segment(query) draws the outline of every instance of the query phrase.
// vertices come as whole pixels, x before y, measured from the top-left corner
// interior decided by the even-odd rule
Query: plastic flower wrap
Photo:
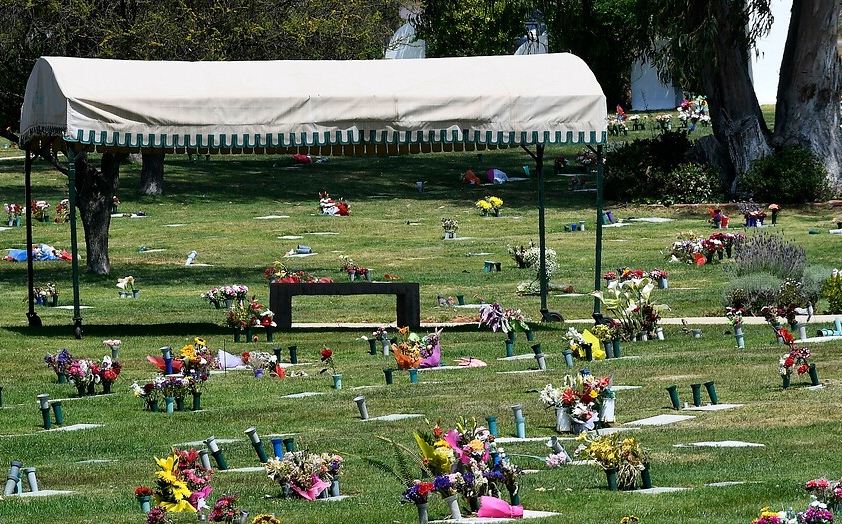
[[[421,350],[423,345],[421,339],[417,334],[410,332],[408,327],[402,327],[398,329],[401,340],[396,344],[392,344],[392,350],[398,367],[402,369],[408,369],[417,368],[420,366],[422,358]]]

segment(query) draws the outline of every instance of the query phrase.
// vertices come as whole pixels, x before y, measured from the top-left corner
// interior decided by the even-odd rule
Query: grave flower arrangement
[[[297,451],[284,453],[283,457],[274,457],[269,459],[265,466],[268,478],[279,483],[284,489],[288,488],[302,498],[313,501],[322,491],[328,487],[331,479],[329,466],[324,455],[311,453],[306,450]]]
[[[331,375],[338,375],[335,364],[333,360],[333,352],[329,347],[324,346],[320,353],[321,361],[324,365],[323,369],[320,370],[319,375],[330,371]]]
[[[146,524],[173,524],[173,522],[167,515],[167,510],[160,506],[156,506],[151,509],[147,516]]]
[[[54,357],[52,354],[46,354],[43,361],[60,377],[68,372],[68,368],[75,358],[66,348],[62,348]]]
[[[105,393],[109,393],[112,385],[116,380],[122,369],[122,365],[118,362],[111,359],[111,357],[106,355],[97,369],[98,371],[99,380],[105,389]]]
[[[407,488],[403,493],[402,496],[405,501],[417,504],[421,504],[428,503],[429,495],[435,491],[434,484],[431,482],[415,480],[412,485]]]
[[[241,517],[238,503],[239,495],[224,495],[218,498],[208,516],[209,522],[221,522],[231,524],[239,523]]]
[[[725,314],[726,318],[730,324],[736,328],[743,324],[743,320],[744,308],[725,307]]]
[[[166,376],[161,384],[161,390],[164,397],[170,397],[183,400],[190,391],[190,382],[187,377],[177,376]]]
[[[635,490],[640,481],[640,473],[645,469],[646,453],[635,437],[623,438],[620,433],[614,433],[593,438],[583,431],[576,439],[581,442],[573,456],[584,456],[594,461],[605,470],[617,469],[617,487],[622,490]]]
[[[141,398],[144,400],[145,408],[149,410],[155,409],[152,407],[157,405],[157,404],[162,392],[162,387],[165,377],[159,375],[154,378],[145,382],[142,386],[135,380],[130,387],[135,397]]]
[[[842,481],[838,480],[831,481],[825,478],[811,479],[805,483],[805,490],[818,501],[824,503],[829,506],[834,507],[842,502]]]
[[[12,203],[13,204],[6,203],[4,206],[4,210],[7,215],[7,219],[9,226],[15,225],[17,219],[21,217],[22,209],[20,205]]]
[[[419,367],[422,359],[421,351],[423,344],[421,339],[417,334],[410,332],[407,326],[399,328],[399,339],[397,343],[392,345],[392,351],[396,360],[397,364],[400,369],[410,369]]]
[[[183,363],[182,372],[185,376],[191,376],[196,377],[202,375],[206,376],[214,365],[215,358],[211,350],[207,347],[206,342],[203,338],[196,337],[193,344],[188,344],[182,347],[180,351],[181,359]]]
[[[155,460],[159,469],[156,473],[156,488],[154,492],[154,503],[169,512],[196,512],[206,508],[205,499],[209,496],[211,489],[210,482],[214,472],[201,466],[198,452],[193,449],[185,450],[173,448],[170,454],[165,458]]]
[[[520,309],[503,308],[498,302],[492,302],[494,303],[482,305],[479,310],[480,313],[479,326],[485,325],[491,328],[495,332],[499,330],[504,333],[508,333],[517,329],[524,331],[530,330],[525,318]]]
[[[281,521],[277,519],[274,515],[268,514],[259,514],[252,520],[252,524],[281,524]]]
[[[222,303],[225,299],[221,289],[214,287],[205,293],[201,294],[201,298],[209,303],[213,305],[218,309],[220,308]]]
[[[572,420],[574,433],[594,429],[595,423],[599,421],[599,409],[605,398],[614,398],[614,394],[610,387],[611,383],[611,377],[597,379],[585,369],[576,376],[565,375],[562,388],[556,388],[551,384],[547,384],[539,394],[540,401],[548,408],[562,408]]]
[[[459,225],[457,220],[452,218],[446,217],[441,218],[441,225],[445,232],[453,233],[459,229]]]
[[[118,278],[116,286],[124,292],[130,294],[134,293],[134,288],[135,280],[133,276],[126,276],[128,277]]]
[[[789,352],[782,355],[779,360],[779,374],[783,377],[790,377],[794,371],[800,376],[808,372],[809,368],[808,358],[810,357],[810,350],[806,347],[796,348],[793,343],[792,348]]]
[[[70,212],[69,199],[62,199],[60,203],[56,205],[55,212],[55,222],[60,223],[69,221]]]
[[[577,154],[577,161],[584,166],[590,166],[596,162],[596,155],[588,149],[584,148]]]
[[[811,502],[807,510],[797,514],[797,522],[801,524],[819,524],[834,523],[834,517],[832,512],[828,511],[827,505],[817,500]]]
[[[563,336],[564,339],[567,340],[569,348],[578,358],[585,358],[587,349],[591,345],[586,342],[585,341],[583,336],[576,328],[571,326]]]
[[[485,215],[492,210],[492,204],[484,199],[480,199],[475,203],[475,207],[480,209],[481,214]]]
[[[654,332],[660,319],[660,313],[670,308],[665,304],[652,304],[651,294],[657,285],[649,278],[634,278],[628,281],[620,282],[614,281],[609,284],[605,292],[601,291],[595,291],[590,294],[598,298],[603,306],[610,312],[615,319],[619,320],[622,326],[623,338],[627,340],[639,332],[644,332],[650,335]]]
[[[31,200],[30,205],[32,216],[35,220],[42,221],[47,217],[47,210],[51,207],[49,203],[44,200]]]
[[[369,272],[369,268],[362,267],[355,264],[352,258],[346,255],[340,255],[339,257],[341,264],[340,271],[348,273],[350,279],[354,279],[359,276],[360,277],[366,278]]]
[[[90,384],[99,381],[98,369],[88,357],[84,359],[74,359],[67,368],[67,373],[70,380],[78,387],[86,387]]]
[[[275,354],[267,352],[258,351],[242,352],[242,359],[244,364],[250,366],[255,371],[259,370],[264,371],[272,369],[277,363],[277,358]]]

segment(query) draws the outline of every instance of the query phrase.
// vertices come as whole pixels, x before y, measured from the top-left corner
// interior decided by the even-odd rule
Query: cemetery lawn
[[[261,472],[220,472],[214,477],[210,505],[221,495],[237,493],[251,515],[274,512],[285,523],[417,523],[415,507],[400,504],[401,484],[362,461],[366,455],[392,461],[391,451],[376,436],[386,436],[413,448],[412,431],[427,428],[424,417],[394,422],[360,420],[353,398],[365,394],[370,415],[419,414],[450,428],[463,418],[497,416],[500,436],[513,436],[515,428],[510,405],[523,404],[527,437],[554,435],[555,415],[540,404],[537,391],[549,382],[559,386],[568,370],[561,355],[568,323],[539,324],[540,298],[515,295],[516,284],[535,278],[530,270],[517,269],[506,248],[538,241],[537,181],[532,180],[480,187],[461,185],[460,176],[469,167],[479,175],[493,167],[520,178],[531,159],[519,150],[467,154],[343,159],[296,168],[289,157],[215,156],[209,161],[189,162],[184,154],[167,156],[164,196],[138,197],[140,164],[125,164],[121,170],[120,213],[145,211],[146,218],[112,218],[110,232],[111,276],[80,275],[84,339],[72,338],[72,310],[38,307],[44,328],[26,327],[26,265],[0,262],[0,359],[3,408],[0,412],[0,460],[36,468],[40,489],[74,491],[72,495],[37,498],[6,497],[0,504],[0,522],[145,523],[133,493],[137,485],[154,486],[155,458],[165,457],[172,446],[208,438],[238,440],[220,445],[231,468],[260,465],[243,431],[254,425],[270,451],[269,435],[293,433],[298,447],[317,452],[335,450],[346,458],[341,484],[345,501],[313,502],[279,499],[280,489]],[[842,477],[837,456],[842,359],[839,341],[809,345],[825,389],[811,392],[805,375],[784,392],[776,367],[783,351],[767,325],[746,325],[745,350],[737,350],[726,325],[702,325],[702,339],[690,339],[676,325],[665,325],[666,340],[623,344],[621,360],[576,364],[599,376],[613,375],[615,384],[643,386],[617,392],[617,425],[671,411],[665,387],[677,384],[681,402],[691,401],[690,384],[714,380],[720,402],[744,405],[730,410],[686,413],[696,418],[664,427],[645,427],[633,433],[651,453],[653,485],[690,489],[658,495],[607,491],[604,472],[592,466],[570,466],[549,470],[540,459],[549,451],[542,441],[503,445],[524,469],[539,470],[522,478],[521,501],[527,509],[559,512],[546,523],[613,523],[633,513],[645,524],[743,524],[758,516],[761,507],[807,509],[805,480]],[[373,270],[375,281],[387,274],[421,285],[423,321],[442,322],[475,318],[478,310],[438,307],[436,297],[463,295],[468,303],[497,301],[530,316],[550,368],[545,373],[497,374],[536,367],[534,360],[498,361],[505,353],[504,336],[470,324],[443,330],[443,363],[470,356],[489,363],[482,369],[421,371],[420,384],[410,384],[406,373],[396,373],[394,385],[386,386],[382,369],[394,366],[394,358],[368,355],[367,329],[311,328],[276,334],[274,343],[234,344],[230,330],[221,326],[224,315],[199,297],[211,287],[244,283],[260,303],[268,305],[268,286],[262,272],[276,261],[341,282],[339,254]],[[616,218],[663,217],[673,221],[604,229],[602,272],[625,266],[669,271],[670,289],[653,292],[654,301],[671,306],[665,317],[722,316],[723,264],[697,267],[666,263],[666,251],[680,231],[710,235],[707,207],[607,206]],[[211,348],[237,353],[295,345],[308,377],[256,379],[245,371],[212,376],[204,389],[201,412],[151,413],[130,393],[129,384],[153,377],[155,368],[145,360],[165,345],[179,348],[202,336]],[[561,151],[547,151],[546,200],[547,245],[558,252],[559,269],[551,281],[584,296],[563,297],[551,290],[548,307],[570,319],[589,318],[593,310],[595,194],[569,192],[569,178],[552,175],[552,161]],[[123,369],[111,395],[76,400],[72,385],[59,385],[42,358],[65,347],[78,357],[100,358],[108,352],[102,340],[120,338]],[[783,208],[776,229],[805,248],[810,265],[838,266],[840,236],[828,235],[837,215],[825,205]],[[394,299],[388,296],[296,297],[294,323],[362,322],[381,325],[394,320]],[[63,401],[65,424],[102,424],[80,431],[44,431],[35,396],[44,393]],[[36,162],[32,196],[54,205],[67,196],[64,176]],[[71,304],[71,274],[68,262],[40,262],[35,267],[36,284],[56,282],[62,306]],[[0,162],[0,192],[5,202],[24,204],[22,160]],[[70,250],[68,224],[35,224],[34,241]],[[351,217],[327,217],[316,214],[320,190],[350,201]],[[319,374],[319,351],[331,347],[344,389],[332,390],[330,376]],[[502,218],[481,217],[474,202],[489,195],[504,199]],[[693,448],[674,445],[714,440],[738,440],[765,445],[751,448]],[[116,278],[133,275],[141,294],[138,300],[117,298]],[[25,228],[0,230],[3,248],[24,248]],[[457,218],[461,240],[442,241],[441,217]],[[310,246],[317,256],[283,259],[283,254],[300,244]],[[430,519],[445,517],[446,505],[437,497],[430,504]],[[585,232],[565,233],[563,225],[586,220]],[[205,266],[185,267],[183,262],[192,249]],[[502,272],[484,273],[485,259],[502,262]],[[528,343],[519,335],[515,353],[531,353]],[[297,399],[282,398],[302,391],[325,394]],[[195,522],[195,515],[175,514],[175,523]],[[717,482],[744,482],[726,487],[705,486]],[[80,252],[84,255],[84,236],[79,222]],[[577,444],[563,441],[571,454]],[[290,218],[255,219],[273,214]],[[562,152],[575,158],[576,147]]]

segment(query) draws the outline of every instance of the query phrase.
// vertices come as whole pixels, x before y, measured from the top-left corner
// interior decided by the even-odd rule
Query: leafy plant
[[[803,203],[825,198],[830,194],[826,171],[816,155],[805,149],[792,147],[783,149],[765,157],[755,160],[740,181],[739,185],[741,192],[749,194],[757,201],[768,201],[786,203]]]
[[[783,236],[776,233],[761,232],[753,236],[746,237],[744,241],[734,244],[734,263],[726,266],[726,270],[732,278],[755,273],[768,273],[781,279],[792,278],[799,280],[802,278],[807,262],[806,255],[802,247],[792,242],[786,241]]]
[[[652,175],[652,181],[658,189],[658,198],[665,203],[697,203],[708,202],[721,193],[719,175],[716,169],[711,166],[697,163],[683,163],[668,171],[654,171]]]
[[[836,269],[831,272],[831,276],[822,283],[821,292],[823,298],[827,299],[829,307],[829,313],[834,314],[842,313],[842,273]]]
[[[736,309],[744,309],[746,314],[759,315],[761,310],[764,306],[777,304],[778,296],[782,280],[768,273],[755,273],[740,277],[727,283],[723,295],[723,305]]]

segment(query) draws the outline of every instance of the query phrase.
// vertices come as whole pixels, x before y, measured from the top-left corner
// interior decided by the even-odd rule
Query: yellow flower
[[[188,358],[192,360],[195,359],[195,349],[193,345],[185,345],[181,350],[181,356],[184,357]]]
[[[589,394],[590,397],[595,399],[596,398],[598,397],[599,393],[595,390],[591,390]]]
[[[206,347],[206,343],[204,339],[202,338],[196,337],[194,340],[196,344],[196,346],[202,347]]]
[[[475,439],[469,442],[469,444],[470,448],[474,451],[480,451],[484,449],[484,443],[477,439]]]
[[[476,203],[476,207],[477,207],[483,210],[487,210],[491,209],[492,205],[492,204],[485,200],[480,200]]]
[[[501,198],[492,196],[493,197],[488,197],[487,200],[493,208],[498,208],[502,207],[503,203],[502,199]]]
[[[398,329],[400,330],[398,330],[401,335],[407,335],[407,334],[409,331],[409,327],[407,326],[403,327]]]

